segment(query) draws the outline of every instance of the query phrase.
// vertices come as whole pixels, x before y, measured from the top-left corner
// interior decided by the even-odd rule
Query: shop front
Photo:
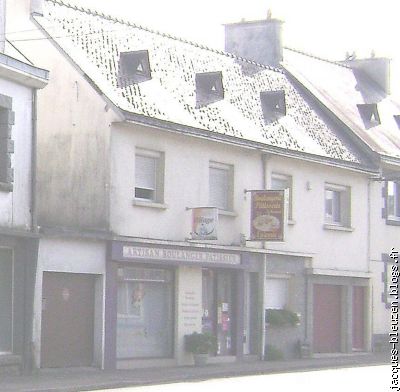
[[[209,332],[216,336],[218,342],[217,349],[212,355],[215,359],[228,357],[234,359],[243,355],[243,340],[245,324],[244,297],[244,287],[246,267],[240,252],[191,246],[179,246],[175,247],[157,244],[114,241],[109,244],[109,253],[106,270],[105,364],[105,368],[132,368],[144,366],[190,364],[193,358],[184,350],[184,336],[193,332]]]

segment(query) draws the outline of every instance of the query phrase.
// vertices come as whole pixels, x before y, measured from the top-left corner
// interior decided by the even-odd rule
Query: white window
[[[271,189],[274,190],[286,190],[287,192],[287,201],[288,219],[291,220],[293,219],[292,214],[292,177],[288,175],[279,174],[275,173],[272,173],[271,180]]]
[[[216,207],[222,210],[233,211],[233,166],[214,162],[210,162],[209,173],[209,206]]]
[[[389,219],[400,220],[400,182],[388,181],[387,184],[387,218]]]
[[[163,154],[159,152],[139,149],[136,150],[135,165],[135,198],[138,199],[153,202],[163,202]]]
[[[265,296],[266,294],[265,301],[266,309],[285,309],[288,307],[289,279],[283,278],[267,278],[266,281]]]
[[[350,208],[350,187],[341,186],[330,184],[325,184],[325,223],[330,224],[343,226],[350,227],[350,217],[351,213]]]

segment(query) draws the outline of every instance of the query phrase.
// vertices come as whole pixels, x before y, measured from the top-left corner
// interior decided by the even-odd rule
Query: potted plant
[[[204,366],[207,362],[208,357],[210,353],[216,351],[217,347],[217,338],[210,333],[200,333],[194,332],[189,335],[185,335],[185,349],[193,354],[194,362],[196,366]]]

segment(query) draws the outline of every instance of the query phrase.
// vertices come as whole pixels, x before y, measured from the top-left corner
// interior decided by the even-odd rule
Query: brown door
[[[341,344],[341,286],[333,285],[322,285],[316,284],[314,286],[313,299],[314,303],[313,310],[313,350],[317,353],[329,353],[340,352]]]
[[[353,350],[364,350],[365,322],[365,291],[364,287],[359,286],[355,286],[353,289],[353,321],[352,331]]]
[[[94,289],[95,279],[93,275],[81,274],[44,272],[43,279],[42,322],[41,349],[41,367],[68,367],[91,366],[93,361],[94,312]]]

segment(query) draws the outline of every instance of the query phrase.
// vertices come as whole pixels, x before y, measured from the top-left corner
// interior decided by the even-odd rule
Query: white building
[[[52,73],[52,80],[39,97],[38,173],[40,241],[35,296],[33,345],[36,367],[95,366],[103,368],[187,364],[192,360],[184,351],[184,335],[196,331],[211,331],[219,338],[213,362],[264,354],[265,344],[279,347],[287,358],[295,355],[300,344],[309,344],[314,353],[369,351],[371,342],[370,279],[368,248],[368,180],[378,172],[369,155],[347,136],[347,131],[327,117],[283,70],[199,46],[55,0],[35,2],[34,15],[30,17],[29,0],[11,2],[8,11],[14,33],[11,40],[17,48]],[[289,189],[288,219],[285,225],[285,242],[271,244],[250,241],[250,189]],[[191,240],[192,207],[218,207],[218,240]],[[288,309],[300,315],[300,326],[264,330],[265,309]]]
[[[36,225],[36,202],[34,193],[35,175],[34,169],[36,142],[36,124],[35,119],[37,90],[42,88],[47,84],[48,72],[33,66],[26,61],[21,61],[8,55],[9,47],[5,48],[3,40],[0,50],[0,250],[0,374],[28,371],[31,363],[32,318],[34,281],[37,259],[38,236],[34,229]],[[4,37],[4,2],[0,2],[0,34]]]

